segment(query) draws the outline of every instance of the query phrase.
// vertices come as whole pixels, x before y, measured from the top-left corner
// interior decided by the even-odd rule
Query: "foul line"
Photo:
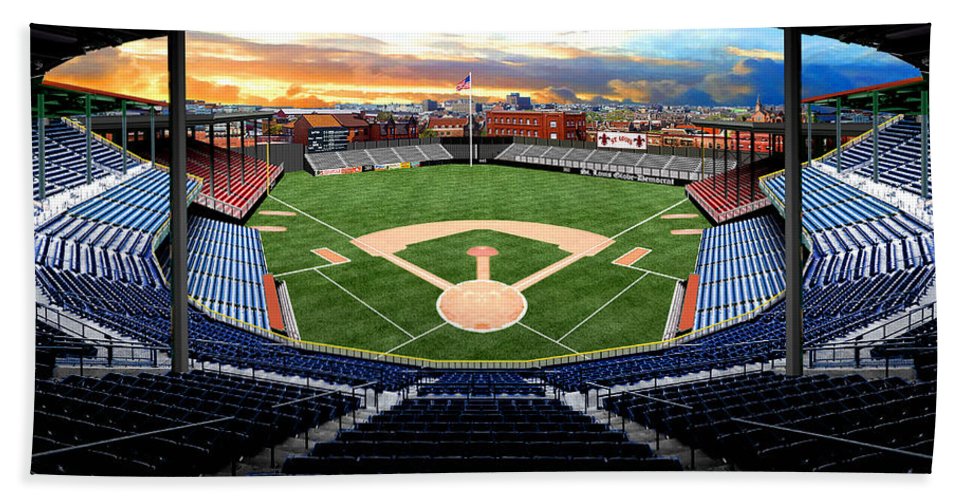
[[[534,333],[545,339],[554,343],[575,354],[582,355],[585,359],[587,356],[568,346],[567,346],[559,341],[552,338],[532,328],[525,324],[518,322],[517,324],[529,331]]]
[[[273,195],[268,195],[268,197],[311,219],[316,222],[338,233],[351,240],[356,238],[351,235],[313,216],[290,204],[278,198]]]
[[[579,328],[588,321],[630,289],[640,281],[652,272],[646,270],[643,274],[617,294],[596,310],[590,315],[575,326],[568,332],[558,339],[558,343],[561,341]]]
[[[416,337],[371,306],[348,290],[317,269],[315,271],[320,275],[359,302],[383,319],[408,336],[412,339],[415,339]]]
[[[662,273],[655,271],[634,266],[630,265],[626,266],[620,266],[646,273],[654,274],[654,275],[672,280],[679,281],[685,281],[685,279]]]
[[[620,232],[610,238],[611,240],[615,240],[619,237],[629,232],[663,214],[675,208],[688,200],[688,198],[683,198],[683,199],[667,208],[655,214]]]
[[[444,326],[448,325],[450,323],[444,322],[440,324],[415,337],[396,346],[377,357],[377,359],[382,358],[389,354],[437,330]]]
[[[303,272],[316,270],[333,266],[338,264],[330,263],[322,265],[301,269],[280,273],[273,275],[276,277],[281,277],[301,273]]]

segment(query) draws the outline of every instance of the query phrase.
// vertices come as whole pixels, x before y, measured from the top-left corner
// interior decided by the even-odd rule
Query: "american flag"
[[[456,85],[456,91],[460,91],[471,88],[471,76],[469,73],[466,78]]]

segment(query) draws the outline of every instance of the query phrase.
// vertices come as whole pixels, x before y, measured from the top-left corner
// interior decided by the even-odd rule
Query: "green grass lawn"
[[[304,172],[288,173],[258,210],[301,211],[296,217],[253,215],[248,225],[286,226],[287,232],[262,234],[269,270],[287,282],[302,337],[316,342],[424,358],[469,360],[530,359],[659,340],[665,322],[675,280],[610,264],[613,260],[638,245],[653,250],[635,266],[682,279],[693,270],[700,236],[672,236],[669,230],[708,227],[705,218],[663,219],[655,215],[675,205],[667,213],[700,213],[684,196],[683,188],[490,165],[447,165],[339,176],[313,177]],[[444,324],[434,307],[441,290],[383,259],[370,256],[350,243],[350,238],[389,228],[434,221],[492,219],[540,222],[588,230],[609,237],[622,233],[613,244],[597,255],[580,260],[524,291],[529,310],[519,325],[494,333],[471,333]],[[473,245],[495,246],[501,254],[492,259],[492,278],[510,284],[567,255],[556,246],[492,231],[471,231],[413,245],[397,254],[453,283],[475,278],[474,260],[465,253]],[[327,247],[351,259],[349,264],[312,269],[327,263],[310,250]],[[626,232],[629,227],[650,220]]]

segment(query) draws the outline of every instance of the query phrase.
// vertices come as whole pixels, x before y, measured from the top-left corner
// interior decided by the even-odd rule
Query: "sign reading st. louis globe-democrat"
[[[316,127],[308,130],[308,139],[306,149],[306,153],[321,153],[335,151],[343,151],[347,149],[348,139],[348,130],[341,127]]]

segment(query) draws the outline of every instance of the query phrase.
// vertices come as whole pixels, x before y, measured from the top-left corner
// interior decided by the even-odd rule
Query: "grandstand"
[[[528,164],[591,170],[610,173],[616,176],[636,176],[676,180],[696,181],[704,177],[704,158],[656,155],[645,153],[590,149],[571,148],[521,143],[516,142],[495,156],[495,160],[500,160]],[[736,164],[734,160],[728,160],[727,169],[735,168]]]
[[[453,157],[441,144],[436,144],[424,144],[395,147],[381,147],[369,149],[338,151],[319,153],[309,153],[305,155],[306,161],[314,175],[319,175],[329,171],[368,167],[396,166],[400,164],[406,164],[417,165],[430,162],[452,161]]]
[[[396,351],[452,324],[448,321],[411,332],[380,311],[385,303],[401,303],[412,312],[441,305],[419,303],[419,293],[460,277],[449,265],[475,257],[477,281],[490,281],[490,261],[461,247],[432,263],[420,242],[402,245],[420,274],[419,288],[387,272],[367,279],[387,286],[366,295],[365,279],[346,271],[365,257],[383,271],[391,260],[352,227],[343,230],[279,199],[280,193],[304,195],[328,180],[314,176],[421,165],[427,169],[386,173],[384,179],[435,175],[432,165],[462,162],[444,143],[423,140],[408,145],[365,147],[304,155],[311,174],[281,180],[282,167],[239,152],[188,139],[184,160],[167,140],[158,144],[155,161],[146,161],[98,135],[88,157],[88,131],[71,118],[51,119],[41,108],[33,137],[35,219],[34,264],[37,310],[32,472],[37,474],[168,476],[259,474],[281,475],[434,472],[746,470],[927,473],[931,470],[936,412],[937,331],[933,292],[936,272],[932,223],[879,191],[850,182],[854,175],[916,196],[926,190],[915,170],[924,164],[922,126],[899,114],[876,129],[878,149],[865,134],[847,145],[838,166],[827,153],[802,167],[802,348],[807,374],[796,373],[797,356],[787,357],[787,301],[786,240],[781,229],[788,199],[786,173],[730,161],[723,172],[707,177],[702,158],[521,142],[491,144],[502,173],[541,173],[539,188],[559,197],[572,231],[559,240],[522,242],[521,227],[548,216],[540,210],[527,211],[510,231],[480,230],[510,250],[488,248],[495,277],[517,249],[525,283],[552,268],[581,260],[562,275],[589,294],[597,276],[622,290],[569,331],[539,331],[530,318],[560,321],[543,304],[577,308],[551,279],[528,291],[526,334],[569,349],[566,355],[524,359],[428,359]],[[514,168],[539,166],[595,171],[651,183],[662,207],[646,214],[621,206],[637,223],[575,250],[572,239],[594,235],[581,218],[594,202],[647,185]],[[354,319],[347,336],[375,337],[386,346],[370,350],[303,339],[296,321],[335,321],[334,313]],[[450,187],[484,177],[495,192],[495,167],[438,167]],[[593,345],[595,331],[625,327],[632,339],[657,333],[655,343]],[[376,189],[387,224],[417,209],[392,196],[392,190]],[[644,332],[652,289],[673,296],[658,312],[665,332]],[[305,316],[305,276],[327,280],[316,288],[318,316]],[[306,254],[295,242],[310,226],[325,231]],[[611,305],[629,319],[617,326],[592,321]],[[398,346],[367,326],[386,321],[405,340]],[[582,325],[592,348],[579,350],[563,344]],[[186,173],[185,205],[170,202],[179,173]],[[180,253],[188,280],[183,303],[175,286]],[[270,263],[310,258],[309,268],[280,271]],[[90,41],[86,29],[32,26],[66,33],[79,41]],[[606,194],[593,199],[589,184],[554,184],[557,177],[604,186]],[[176,214],[187,206],[190,214],[182,224],[186,254],[180,252]],[[269,230],[293,243],[269,255]],[[239,224],[257,210],[278,226]],[[655,287],[638,296],[622,295],[642,280],[654,280]],[[334,208],[357,191],[317,197]],[[173,310],[186,303],[187,331],[180,331]],[[472,334],[495,344],[514,339],[497,332]],[[660,272],[669,260],[683,262],[678,272]],[[653,221],[682,224],[690,220],[698,226],[644,226]],[[426,239],[432,246],[466,231]],[[156,150],[144,141],[131,145],[139,153]],[[481,220],[492,214],[483,207],[472,207]],[[600,275],[580,274],[594,265],[604,269]]]

